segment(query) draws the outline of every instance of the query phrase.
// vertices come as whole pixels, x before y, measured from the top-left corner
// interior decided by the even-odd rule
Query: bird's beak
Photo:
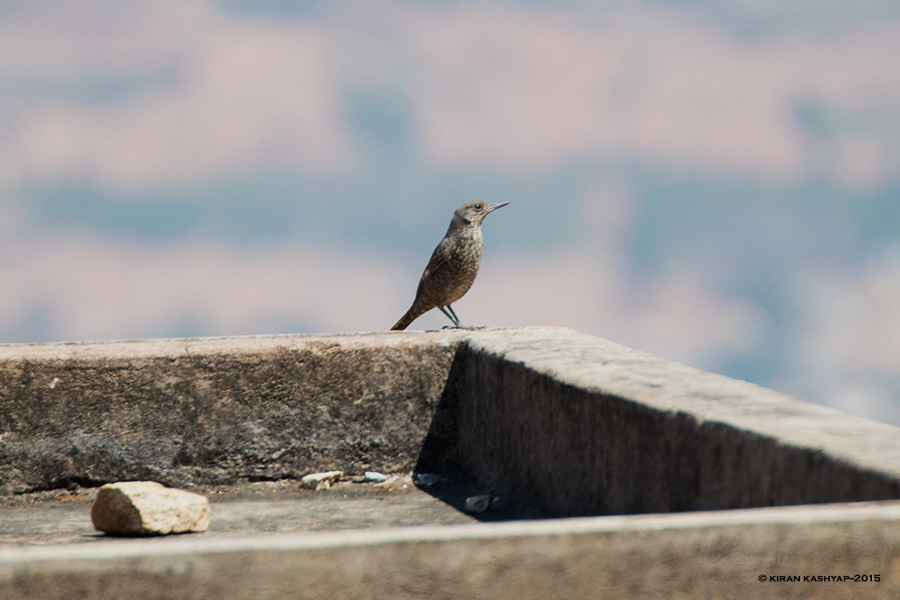
[[[509,204],[509,202],[500,202],[502,203],[493,204],[489,207],[486,214],[488,214],[493,211],[497,209],[501,208]]]

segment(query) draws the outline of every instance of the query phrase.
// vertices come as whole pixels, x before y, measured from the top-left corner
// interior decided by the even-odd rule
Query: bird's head
[[[455,211],[453,220],[461,225],[479,226],[485,217],[496,209],[506,206],[509,202],[503,202],[494,204],[480,200],[473,200],[462,205]]]

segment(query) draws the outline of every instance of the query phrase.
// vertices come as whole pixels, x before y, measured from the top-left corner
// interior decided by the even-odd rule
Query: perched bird
[[[422,314],[436,307],[440,309],[453,323],[453,327],[461,327],[460,322],[450,305],[463,296],[470,288],[477,274],[481,259],[483,247],[481,224],[485,217],[496,209],[506,206],[508,202],[493,204],[477,200],[463,204],[455,211],[449,227],[444,237],[435,249],[420,280],[413,304],[403,317],[393,326],[391,330],[403,330]]]

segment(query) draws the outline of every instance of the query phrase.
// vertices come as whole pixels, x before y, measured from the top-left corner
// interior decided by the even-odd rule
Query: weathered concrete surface
[[[522,495],[552,515],[565,516],[701,510],[900,498],[900,428],[859,418],[750,384],[694,369],[571,330],[521,330],[473,332],[460,349],[450,375],[453,392],[447,394],[440,412],[444,422],[433,426],[430,445],[455,449],[463,467],[499,492]]]
[[[228,483],[242,478],[277,479],[340,467],[350,473],[372,470],[394,472],[409,470],[417,459],[424,436],[440,398],[460,334],[452,332],[426,336],[361,335],[349,336],[281,336],[45,344],[0,345],[0,493],[57,488],[72,482],[87,484],[124,480],[154,480],[176,488],[189,483]]]
[[[0,346],[0,492],[11,492],[139,478],[170,484],[207,485],[271,478],[298,479],[309,472],[341,469],[351,475],[370,470],[397,473],[412,469],[446,476],[422,492],[377,507],[379,499],[347,504],[336,494],[317,504],[294,501],[222,508],[224,524],[217,525],[214,503],[210,533],[173,539],[130,542],[98,540],[79,532],[83,524],[57,505],[57,520],[41,517],[41,507],[26,518],[0,507],[0,519],[22,522],[21,528],[0,526],[0,598],[141,597],[190,598],[362,597],[531,598],[559,597],[724,598],[892,598],[899,597],[900,507],[894,503],[720,511],[408,528],[410,507],[428,522],[450,523],[473,517],[435,507],[462,509],[467,495],[490,493],[529,509],[506,517],[688,511],[900,497],[900,429],[795,400],[773,391],[682,366],[565,328],[518,329],[325,336],[295,336]],[[303,511],[324,528],[395,527],[386,531],[259,534],[310,529]],[[768,581],[769,576],[879,576],[880,581]],[[471,493],[458,487],[468,474],[478,478]],[[79,544],[53,544],[60,529]],[[23,537],[18,530],[29,527],[39,533]],[[492,509],[477,519],[497,518]]]
[[[900,429],[803,402],[773,391],[680,365],[562,327],[491,330],[223,338],[0,346],[0,493],[132,479],[148,479],[179,487],[192,483],[226,483],[244,479],[300,478],[311,472],[339,469],[352,476],[371,469],[391,473],[417,471],[470,472],[494,492],[519,497],[550,515],[563,516],[677,511],[900,498]]]
[[[99,600],[127,597],[180,599],[361,598],[533,599],[560,598],[721,598],[894,599],[900,596],[900,578],[896,558],[900,553],[900,504],[892,502],[855,505],[831,505],[655,515],[604,517],[311,534],[228,537],[205,536],[38,547],[0,548],[0,597],[47,600],[88,597]],[[773,581],[769,577],[797,577],[799,581]],[[804,576],[842,579],[802,581]]]
[[[473,523],[475,518],[415,487],[410,477],[392,477],[382,484],[340,483],[326,491],[315,492],[298,488],[297,481],[259,482],[230,486],[198,486],[201,493],[212,499],[210,527],[202,536],[245,535],[390,528]],[[91,522],[91,510],[98,488],[80,488],[72,491],[45,492],[7,497],[0,504],[0,547],[9,546],[110,543],[117,541],[97,531]],[[512,518],[520,516],[507,510],[493,516]],[[462,497],[456,504],[462,506]]]

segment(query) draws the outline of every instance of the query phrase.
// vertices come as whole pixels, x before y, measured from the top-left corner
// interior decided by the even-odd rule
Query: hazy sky
[[[434,2],[158,1],[49,0],[0,3],[0,342],[243,334],[386,330],[409,308],[420,272],[458,205],[473,198],[511,204],[485,221],[485,258],[475,287],[455,307],[464,323],[484,325],[562,325],[862,415],[900,424],[900,4],[893,0],[588,2],[438,1]],[[412,328],[437,328],[448,321],[437,311],[419,319]]]

